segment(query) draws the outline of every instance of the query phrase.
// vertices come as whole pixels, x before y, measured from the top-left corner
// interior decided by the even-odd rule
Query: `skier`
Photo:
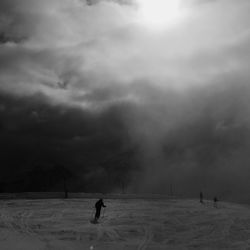
[[[203,203],[203,194],[204,193],[200,192],[200,203],[204,204]]]
[[[214,207],[217,208],[218,208],[217,203],[218,202],[218,198],[215,196],[213,200],[214,200]]]
[[[96,210],[95,217],[95,221],[97,222],[99,218],[101,213],[101,209],[102,207],[106,207],[103,202],[103,199],[99,199],[96,203],[95,206]]]

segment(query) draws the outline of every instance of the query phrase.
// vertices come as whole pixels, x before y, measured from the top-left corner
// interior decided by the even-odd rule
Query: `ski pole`
[[[102,218],[104,218],[105,212],[106,207],[105,209],[104,207],[103,212]]]

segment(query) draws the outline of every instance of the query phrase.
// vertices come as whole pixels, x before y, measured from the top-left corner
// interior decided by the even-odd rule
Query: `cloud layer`
[[[30,136],[31,141],[40,136],[44,140],[42,145],[49,143],[47,135],[50,134],[56,146],[65,145],[64,134],[69,134],[71,143],[66,146],[69,153],[76,150],[78,162],[73,161],[74,155],[70,153],[68,162],[72,161],[76,172],[93,179],[95,175],[105,179],[108,166],[100,167],[95,161],[93,170],[78,167],[92,160],[91,153],[88,159],[80,157],[82,146],[88,153],[90,146],[78,144],[83,138],[98,148],[106,132],[95,124],[105,124],[105,128],[111,127],[109,136],[120,142],[120,149],[116,154],[121,163],[125,158],[119,156],[121,152],[133,152],[127,171],[118,167],[123,176],[130,174],[130,191],[168,193],[170,184],[176,186],[177,192],[189,195],[203,189],[211,194],[228,192],[234,198],[243,188],[248,188],[247,173],[249,142],[249,69],[250,59],[249,43],[250,39],[249,20],[250,3],[246,0],[227,0],[209,1],[199,0],[182,2],[182,19],[174,25],[162,30],[153,30],[142,25],[138,19],[138,7],[134,1],[109,1],[49,0],[40,1],[28,0],[3,0],[0,4],[0,88],[2,99],[0,110],[4,115],[1,122],[2,126],[1,136],[13,144],[13,133],[24,137],[21,144],[27,144],[22,128],[33,131]],[[66,122],[68,115],[60,119],[61,110],[66,110],[74,117],[83,117],[84,122],[72,119],[68,126],[69,131],[59,122]],[[88,140],[88,129],[83,126],[76,134],[71,134],[77,122],[89,124],[95,136]],[[106,159],[114,149],[113,145],[105,152],[96,153],[94,158]],[[6,99],[19,98],[20,109],[16,112]],[[27,113],[31,116],[23,125],[18,124],[19,117]],[[59,132],[61,139],[54,135],[54,122]],[[34,98],[46,111],[34,104]],[[116,173],[114,161],[110,171]],[[116,121],[122,126],[116,132]],[[35,107],[26,109],[27,102]],[[44,155],[50,155],[43,145]],[[45,123],[41,123],[43,116],[47,116]],[[33,127],[33,122],[41,124]],[[3,147],[7,153],[12,151]]]

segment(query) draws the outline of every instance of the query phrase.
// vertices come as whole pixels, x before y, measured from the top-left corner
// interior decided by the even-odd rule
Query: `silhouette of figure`
[[[203,194],[204,193],[200,192],[200,203],[204,204],[203,203]]]
[[[100,216],[101,210],[102,207],[106,207],[103,202],[103,199],[99,199],[96,203],[95,206],[96,210],[95,217],[96,222],[98,220]]]
[[[214,202],[214,207],[216,207],[217,209],[218,205],[217,207],[218,200],[219,199],[215,196],[213,200]]]

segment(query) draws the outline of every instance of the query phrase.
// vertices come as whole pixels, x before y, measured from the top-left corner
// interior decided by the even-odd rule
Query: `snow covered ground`
[[[101,223],[93,225],[89,222],[94,211],[93,206],[96,200],[90,199],[71,199],[67,200],[57,199],[50,199],[46,200],[10,200],[0,201],[0,250],[78,250],[89,249],[93,250],[114,249],[134,250],[189,249],[250,249],[250,208],[241,205],[226,203],[221,203],[218,208],[214,208],[211,201],[202,206],[198,201],[190,200],[159,200],[127,199],[105,200],[107,207],[102,215]]]

